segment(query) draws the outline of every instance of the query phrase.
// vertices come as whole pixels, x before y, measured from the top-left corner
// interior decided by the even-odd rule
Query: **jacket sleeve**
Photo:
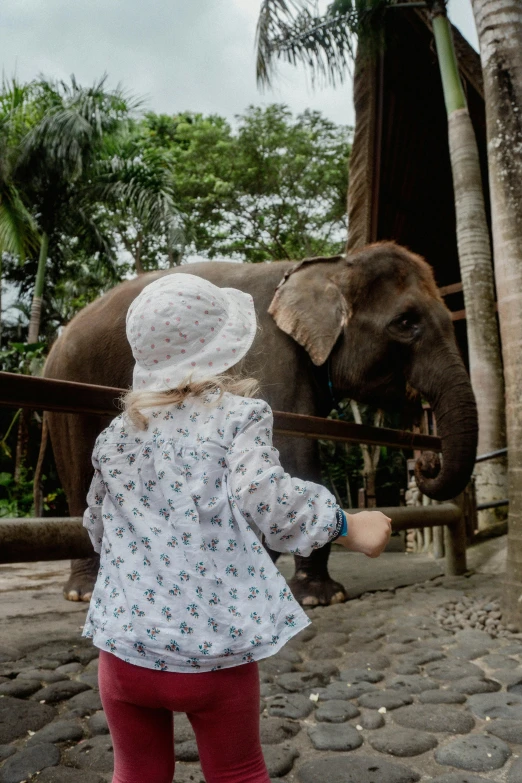
[[[104,483],[97,459],[93,453],[92,463],[95,469],[94,474],[87,497],[87,507],[84,513],[83,520],[83,525],[87,530],[95,551],[100,554],[103,534],[102,503],[106,492],[106,487]]]
[[[321,485],[292,478],[285,472],[280,463],[278,451],[272,444],[273,417],[269,406],[261,400],[251,400],[249,407],[245,406],[246,417],[238,425],[232,442],[226,453],[228,475],[229,497],[248,521],[252,522],[265,536],[267,545],[274,550],[307,556],[315,549],[320,548],[336,537],[342,524],[337,515],[339,508],[332,494]]]

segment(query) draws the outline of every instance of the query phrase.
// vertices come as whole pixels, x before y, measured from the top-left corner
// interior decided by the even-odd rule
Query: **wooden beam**
[[[463,291],[462,282],[457,283],[442,287],[438,289],[440,295],[444,297],[452,294],[459,293]],[[455,321],[466,320],[466,310],[462,308],[462,310],[451,312],[451,320]],[[498,309],[497,304],[495,309]]]
[[[59,412],[97,415],[105,417],[114,417],[120,410],[118,401],[125,390],[117,388],[100,386],[0,372],[0,404],[16,408],[25,407]],[[441,451],[441,440],[437,437],[398,430],[383,428],[285,412],[274,411],[274,431],[288,436],[330,440],[412,449],[429,449],[437,452]]]
[[[8,373],[0,372],[0,405],[17,408],[26,407],[38,410],[45,410],[69,413],[82,413],[99,415],[113,418],[119,411],[118,401],[125,390],[120,388],[108,387]]]
[[[444,297],[452,294],[462,292],[463,288],[462,283],[458,282],[459,283],[452,284],[439,288],[439,294]]]
[[[290,413],[274,411],[274,430],[280,434],[316,439],[334,440],[411,449],[430,449],[436,451],[441,451],[441,439],[434,436],[419,434],[407,431],[396,430],[335,420]]]
[[[458,311],[452,312],[450,313],[452,322],[453,321],[466,320],[466,311],[467,310],[463,309]]]
[[[0,519],[0,563],[9,563],[47,561],[84,558],[94,556],[93,547],[87,532],[83,527],[81,518],[11,518],[9,519]]]
[[[8,518],[0,519],[0,563],[4,564],[9,563],[47,561],[85,558],[93,555],[93,548],[81,517],[47,518]],[[450,542],[455,537],[462,519],[461,509],[453,502],[426,506],[382,507],[377,509],[392,519],[393,532],[405,530],[444,525],[449,529]],[[347,509],[347,513],[355,514],[361,509]],[[458,557],[462,558],[462,553],[459,549]]]
[[[462,517],[462,511],[456,503],[447,502],[437,504],[422,506],[381,507],[369,509],[373,511],[379,511],[392,519],[392,531],[396,532],[411,529],[421,529],[425,527],[447,526],[451,527],[459,524]],[[346,514],[357,514],[361,509],[344,509]]]

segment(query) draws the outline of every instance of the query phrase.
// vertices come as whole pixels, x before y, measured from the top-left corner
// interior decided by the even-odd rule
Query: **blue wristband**
[[[338,524],[337,531],[338,531],[332,540],[334,541],[338,538],[347,535],[348,531],[348,527],[347,518],[344,512],[341,508],[338,508],[336,514]]]
[[[347,518],[343,510],[341,509],[340,508],[340,512],[342,516],[342,525],[341,530],[338,537],[342,537],[347,535],[348,531],[348,527]]]

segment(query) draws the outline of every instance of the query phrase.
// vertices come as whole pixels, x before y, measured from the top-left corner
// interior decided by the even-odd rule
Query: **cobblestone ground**
[[[475,574],[457,578],[439,577],[407,587],[368,593],[343,605],[309,611],[313,623],[275,656],[262,662],[261,737],[271,779],[280,783],[480,783],[522,783],[522,634],[502,626],[498,600],[501,585],[496,575]],[[58,640],[38,644],[35,638],[20,651],[7,646],[4,622],[0,645],[0,761],[0,783],[35,781],[42,783],[100,783],[111,780],[112,748],[97,688],[97,651],[78,637],[81,606],[74,616],[75,632]],[[177,766],[174,783],[204,783],[192,730],[184,714],[175,716]]]

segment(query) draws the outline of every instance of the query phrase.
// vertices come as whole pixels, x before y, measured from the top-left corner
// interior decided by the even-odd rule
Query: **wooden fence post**
[[[444,528],[439,526],[433,528],[433,555],[435,559],[440,559],[444,558],[445,553],[444,542]]]
[[[453,502],[460,507],[462,511],[460,518],[456,523],[450,526],[445,526],[445,536],[446,576],[454,576],[463,575],[467,570],[466,554],[467,542],[466,528],[465,507],[465,496],[463,492]]]

